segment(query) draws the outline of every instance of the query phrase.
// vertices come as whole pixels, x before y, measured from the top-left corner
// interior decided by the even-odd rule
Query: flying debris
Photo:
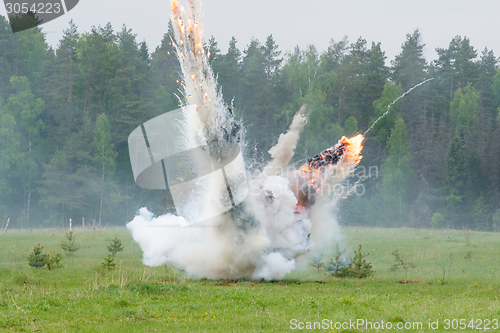
[[[329,165],[335,165],[340,159],[343,155],[348,144],[346,137],[342,137],[341,141],[335,146],[327,149],[312,158],[308,159],[308,163],[307,167],[302,168],[312,169],[323,168]]]
[[[342,161],[344,157],[348,158],[354,167],[358,164],[362,157],[360,154],[364,137],[361,134],[350,139],[344,136],[340,140],[336,145],[327,149],[311,158],[307,159],[307,163],[301,166],[298,172],[299,177],[303,177],[305,181],[297,192],[299,198],[299,205],[308,207],[314,204],[317,196],[321,193],[322,187],[326,182],[328,176],[326,173]]]

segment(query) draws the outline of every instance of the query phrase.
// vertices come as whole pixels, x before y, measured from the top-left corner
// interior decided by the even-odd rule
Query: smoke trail
[[[264,169],[253,176],[247,175],[249,188],[247,198],[235,198],[234,194],[227,196],[228,191],[248,183],[242,182],[240,169],[245,165],[241,152],[241,124],[235,120],[231,109],[225,106],[221,95],[216,88],[216,82],[203,47],[200,2],[196,0],[188,0],[187,13],[178,5],[178,0],[172,0],[172,18],[175,34],[175,46],[181,67],[182,91],[185,101],[179,141],[183,151],[188,151],[177,164],[198,166],[176,176],[181,178],[205,172],[206,176],[198,178],[187,186],[183,183],[171,187],[172,193],[182,198],[182,216],[168,214],[156,217],[145,208],[141,208],[134,219],[126,225],[143,251],[143,264],[154,266],[170,263],[183,270],[191,277],[212,279],[249,277],[260,279],[281,279],[295,268],[297,259],[316,245],[326,244],[339,235],[338,224],[329,217],[331,208],[342,195],[331,190],[353,172],[360,159],[362,135],[351,139],[343,138],[337,144],[312,159],[326,159],[316,165],[309,164],[298,170],[287,165],[292,159],[300,134],[307,120],[306,105],[297,112],[287,133],[281,134],[276,145],[269,150],[272,160]],[[214,177],[201,169],[206,166],[218,166],[221,177]],[[226,212],[218,215],[213,211],[229,205],[235,206]],[[195,224],[200,218],[210,216],[210,220]],[[167,167],[178,168],[173,162],[166,161]]]
[[[273,175],[279,175],[283,172],[283,168],[289,163],[294,155],[297,144],[300,137],[300,133],[303,129],[307,121],[307,113],[306,115],[307,106],[305,103],[294,116],[288,132],[279,136],[277,144],[268,151],[271,156],[272,160],[264,169],[262,173],[262,177],[267,177]]]
[[[411,91],[424,84],[434,79],[435,78],[431,78],[429,79],[425,79],[427,80],[421,82],[408,90],[403,94],[389,104],[387,108],[386,112],[377,119],[374,122],[364,133],[363,135],[366,136],[366,135],[374,126],[379,120],[383,118],[387,115],[389,111],[391,106],[411,92]]]

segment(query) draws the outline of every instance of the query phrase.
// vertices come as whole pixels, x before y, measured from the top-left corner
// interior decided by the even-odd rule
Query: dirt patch
[[[419,281],[415,280],[400,280],[395,282],[398,282],[396,283],[405,284],[414,284],[423,283],[425,284],[426,282]]]

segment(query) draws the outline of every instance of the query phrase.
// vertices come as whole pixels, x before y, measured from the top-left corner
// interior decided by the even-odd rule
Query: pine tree
[[[80,60],[77,64],[78,77],[78,81],[75,87],[75,94],[78,98],[79,103],[78,107],[82,109],[83,113],[83,117],[88,116],[94,121],[100,114],[113,110],[117,110],[116,103],[119,99],[117,97],[118,87],[113,83],[120,65],[119,48],[117,44],[117,38],[110,23],[105,26],[92,27],[91,32],[82,34],[78,44],[77,50]]]
[[[47,269],[50,270],[57,269],[63,267],[63,265],[59,262],[62,260],[62,256],[58,253],[54,256],[51,256],[50,253],[47,253],[46,255],[45,262],[47,266]]]
[[[489,230],[488,220],[489,220],[490,215],[488,210],[489,210],[483,195],[481,194],[477,200],[476,201],[473,208],[473,216],[476,228],[480,230]]]
[[[402,46],[401,53],[395,57],[395,58],[392,62],[392,77],[396,83],[401,83],[403,90],[405,91],[414,86],[425,79],[427,75],[426,73],[427,65],[424,55],[424,50],[425,44],[423,44],[420,32],[417,28],[412,34],[406,34],[406,40]]]
[[[116,34],[117,41],[119,65],[116,71],[114,78],[110,81],[110,85],[114,87],[113,94],[113,99],[109,109],[104,111],[109,118],[109,121],[112,125],[112,142],[117,146],[126,146],[129,134],[135,128],[141,124],[144,119],[145,114],[150,112],[145,104],[149,104],[146,95],[148,82],[151,74],[149,70],[149,54],[143,42],[140,47],[136,40],[136,35],[131,30],[123,26],[121,31]]]
[[[115,236],[115,240],[114,238],[111,243],[107,246],[108,251],[115,257],[117,253],[117,252],[125,250],[124,249],[121,240],[119,239]]]
[[[116,153],[114,147],[111,143],[111,131],[109,123],[105,114],[102,114],[97,117],[94,133],[94,161],[99,167],[101,175],[101,183],[100,200],[99,217],[98,222],[100,227],[101,223],[104,196],[105,174],[111,175],[114,170],[115,165]]]
[[[93,216],[95,216],[96,196],[98,199],[100,192],[100,184],[99,173],[93,165],[94,164],[90,154],[92,146],[92,125],[86,120],[78,132],[73,133],[70,137],[65,138],[66,142],[62,148],[55,151],[51,157],[48,163],[44,165],[44,169],[43,178],[40,182],[40,186],[38,190],[41,195],[40,202],[50,213],[46,221],[49,224],[60,224],[67,220],[70,216],[86,216],[93,207]]]
[[[348,62],[349,42],[346,36],[341,41],[336,42],[332,39],[326,52],[321,55],[321,73],[324,73],[319,77],[322,81],[321,87],[325,94],[327,106],[333,106],[337,111],[336,121],[341,120],[344,113],[342,109],[344,105],[345,97],[345,89],[348,81],[347,66]]]
[[[8,87],[8,82],[12,76],[26,77],[31,82],[34,87],[38,85],[48,47],[45,38],[45,34],[41,33],[41,29],[37,27],[13,34],[3,15],[0,19],[0,50],[2,50],[0,57],[2,65],[0,72],[0,96],[4,98],[11,92]]]
[[[370,120],[370,123],[372,123],[381,116],[387,112],[388,106],[402,94],[401,84],[396,84],[390,81],[388,81],[384,86],[384,88],[379,99],[373,101],[374,115]],[[399,116],[399,101],[397,103],[391,106],[387,115],[376,123],[372,131],[371,135],[376,137],[376,139],[385,145],[390,135],[390,130],[394,125]]]
[[[443,186],[444,198],[446,202],[448,215],[454,227],[459,227],[461,219],[462,208],[461,204],[464,197],[466,178],[466,164],[463,152],[462,143],[459,136],[455,136],[452,140],[449,146],[445,164],[444,175],[445,178]]]
[[[241,67],[241,59],[242,55],[240,50],[236,46],[237,42],[234,35],[229,43],[228,50],[226,54],[222,56],[222,61],[221,68],[222,68],[218,74],[218,82],[221,88],[223,93],[224,101],[229,105],[234,98],[236,98],[236,102],[239,102],[238,98],[239,98],[241,79],[240,71]]]
[[[211,66],[213,70],[215,76],[217,76],[221,71],[222,54],[217,42],[214,36],[211,36],[207,43],[204,46],[205,50],[206,50],[209,63]]]
[[[318,274],[320,270],[324,265],[324,262],[321,261],[321,256],[318,258],[314,257],[311,261],[311,267],[317,269]]]
[[[441,48],[437,48],[436,51],[439,57],[432,65],[442,78],[440,84],[440,89],[444,96],[448,95],[450,102],[453,98],[453,93],[459,88],[465,88],[469,82],[476,83],[478,79],[478,64],[474,61],[477,56],[477,52],[466,37],[456,36],[451,41],[447,49]]]
[[[114,257],[113,259],[110,252],[107,257],[104,258],[104,262],[100,264],[105,268],[110,269],[114,267],[117,264],[114,261]]]
[[[266,61],[264,53],[264,49],[261,44],[257,39],[252,39],[245,50],[241,68],[242,80],[242,93],[240,101],[240,108],[244,109],[243,119],[248,124],[249,136],[248,135],[249,142],[257,145],[259,151],[267,152],[271,148],[272,118],[269,101],[267,87]]]
[[[360,279],[365,277],[369,277],[375,273],[372,267],[371,263],[367,262],[365,258],[370,253],[362,253],[362,248],[360,243],[357,251],[354,251],[354,257],[351,265],[348,270],[350,275]]]
[[[493,77],[493,87],[494,95],[493,108],[492,112],[497,118],[497,123],[500,124],[500,68],[499,68],[496,73]]]
[[[391,266],[391,271],[396,271],[400,269],[403,269],[405,273],[405,279],[407,279],[408,270],[415,267],[411,262],[410,264],[404,256],[397,250],[397,249],[392,252],[395,262],[396,263]]]
[[[459,88],[455,93],[452,101],[450,104],[450,117],[456,130],[465,141],[471,142],[472,137],[475,137],[475,126],[478,122],[478,107],[479,93],[472,86],[470,83],[463,89]]]
[[[18,183],[20,174],[17,167],[19,162],[25,159],[25,154],[21,149],[21,138],[15,118],[10,113],[0,97],[0,218],[4,220],[13,213],[12,207],[16,207],[15,202],[22,198],[22,194],[19,190],[20,184]]]
[[[489,50],[485,47],[481,54],[480,58],[479,67],[479,83],[480,103],[482,108],[487,112],[490,110],[494,111],[494,99],[495,101],[494,84],[493,79],[497,72],[498,64],[498,59],[494,54],[493,50]]]
[[[79,35],[77,27],[71,19],[68,29],[64,30],[64,34],[60,42],[53,60],[53,67],[48,77],[44,77],[44,82],[43,93],[46,99],[43,114],[44,118],[48,120],[46,125],[48,133],[51,133],[50,138],[50,143],[56,147],[60,148],[64,143],[57,139],[68,135],[77,129],[82,120],[82,114],[76,106],[79,102],[75,94],[75,88],[80,78],[77,67],[81,59],[78,59],[78,51]]]
[[[34,247],[33,253],[28,256],[27,258],[29,266],[37,268],[41,268],[45,266],[46,264],[45,259],[46,261],[47,255],[47,254],[42,253],[43,246],[40,245],[40,242],[38,245]]]
[[[266,40],[263,50],[263,54],[265,59],[265,71],[269,80],[276,76],[283,60],[280,56],[281,56],[281,51],[279,51],[279,47],[276,43],[272,35],[269,35]]]
[[[329,45],[327,49],[321,56],[321,64],[323,72],[338,71],[338,70],[345,58],[348,51],[349,42],[347,36],[344,36],[343,39],[337,42],[333,39],[330,40]]]
[[[350,116],[345,122],[344,129],[345,127],[345,132],[347,136],[352,136],[357,133],[358,129],[358,123],[355,117],[354,116]]]
[[[40,116],[44,103],[42,99],[37,99],[33,93],[27,78],[13,76],[10,81],[13,93],[9,97],[7,101],[7,107],[16,121],[21,137],[20,147],[25,157],[17,162],[17,168],[20,174],[20,182],[23,188],[23,199],[18,198],[19,202],[26,200],[24,203],[25,210],[23,215],[28,223],[30,222],[31,198],[34,186],[38,177],[38,163],[40,156],[38,152],[38,146],[40,142],[40,133],[44,126]]]
[[[180,79],[179,75],[180,67],[173,44],[174,36],[173,26],[171,21],[168,22],[168,30],[162,39],[161,44],[151,55],[151,62],[150,66],[151,78],[147,93],[151,100],[151,109],[147,115],[148,119],[153,117],[175,109],[178,107],[179,102],[176,96],[180,87]]]
[[[410,189],[410,181],[413,176],[413,172],[410,164],[411,156],[409,150],[409,144],[407,138],[407,133],[405,124],[402,118],[398,118],[387,142],[387,147],[389,154],[382,168],[381,173],[382,177],[381,184],[381,188],[383,199],[387,209],[385,209],[389,218],[393,217],[396,223],[408,223],[408,208]]]
[[[70,255],[74,252],[79,249],[79,247],[76,243],[75,237],[73,232],[71,230],[68,234],[67,232],[66,235],[67,241],[62,241],[61,244],[60,243],[62,249],[69,255]]]
[[[381,49],[380,43],[372,43],[370,48],[368,49],[366,40],[360,37],[356,42],[350,45],[350,50],[339,72],[339,90],[342,90],[343,102],[341,108],[339,105],[339,121],[340,123],[352,115],[356,117],[361,128],[368,128],[370,119],[373,115],[373,102],[380,97],[389,74],[388,69],[385,65],[385,54]]]

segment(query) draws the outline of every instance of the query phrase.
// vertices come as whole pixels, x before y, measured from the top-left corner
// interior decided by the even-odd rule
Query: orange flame
[[[178,0],[172,0],[172,8],[174,12],[178,11],[179,9],[178,4]]]
[[[341,139],[345,139],[348,144],[347,155],[350,159],[353,159],[357,164],[361,160],[362,156],[360,155],[363,148],[362,143],[363,139],[364,141],[364,137],[362,134],[358,134],[358,135],[349,139],[348,139],[344,137]]]

